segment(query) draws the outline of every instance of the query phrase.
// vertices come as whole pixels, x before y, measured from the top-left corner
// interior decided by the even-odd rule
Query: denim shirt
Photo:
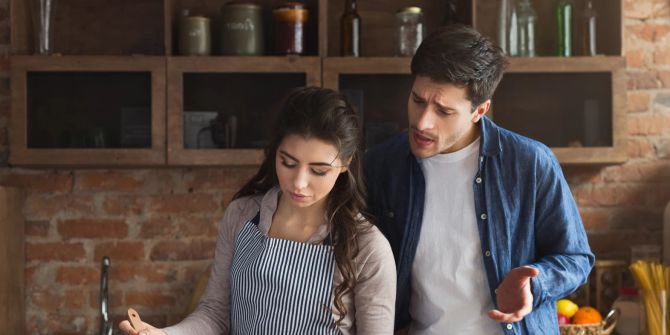
[[[495,305],[496,300],[495,291],[510,270],[522,266],[531,266],[539,269],[539,275],[531,280],[534,310],[522,320],[511,324],[501,323],[502,334],[559,334],[555,301],[570,294],[585,282],[595,261],[576,205],[558,162],[550,149],[540,143],[497,126],[484,116],[478,123],[481,133],[479,168],[472,185],[482,255],[488,282],[488,290]],[[368,192],[368,207],[378,226],[390,242],[396,260],[397,272],[396,328],[402,328],[410,324],[409,303],[411,292],[411,270],[421,230],[425,191],[425,181],[420,165],[410,150],[407,133],[403,133],[369,150],[365,157],[364,168]]]

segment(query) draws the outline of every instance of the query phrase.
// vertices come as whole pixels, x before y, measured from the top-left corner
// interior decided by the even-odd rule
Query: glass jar
[[[232,1],[225,4],[221,9],[221,25],[220,46],[221,54],[226,55],[262,55],[264,43],[263,34],[262,7],[254,3],[241,1]]]
[[[297,2],[283,2],[273,10],[273,15],[275,23],[275,52],[281,54],[303,54],[305,50],[305,29],[308,18],[308,11],[304,4]]]
[[[620,314],[618,321],[615,327],[616,332],[621,335],[640,335],[645,321],[643,313],[641,301],[636,288],[623,287],[619,289],[619,296],[614,302],[612,308],[614,309],[618,309]]]
[[[395,28],[397,45],[396,54],[398,56],[410,57],[413,56],[425,36],[426,32],[422,9],[419,7],[412,6],[403,8],[397,11],[395,17]]]
[[[518,4],[517,20],[518,24],[518,36],[517,40],[518,46],[518,56],[527,57],[536,57],[535,40],[535,30],[537,18],[535,10],[533,8],[530,0],[520,0]]]

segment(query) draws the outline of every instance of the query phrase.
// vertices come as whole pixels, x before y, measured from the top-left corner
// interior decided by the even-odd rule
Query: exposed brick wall
[[[179,320],[189,302],[191,290],[212,256],[216,235],[216,225],[232,195],[254,171],[242,168],[202,169],[106,170],[30,170],[4,167],[0,169],[0,184],[20,186],[28,190],[24,211],[26,222],[26,297],[27,315],[26,330],[28,334],[95,334],[99,328],[98,301],[99,269],[101,255],[108,255],[113,259],[110,274],[110,306],[116,325],[128,306],[135,306],[147,321],[160,325],[170,324]],[[663,207],[670,199],[670,0],[624,0],[624,48],[628,69],[628,123],[629,161],[622,165],[603,167],[569,167],[564,170],[580,208],[593,248],[600,257],[628,257],[630,245],[641,243],[661,243],[661,222]],[[0,0],[0,163],[6,166],[9,105],[7,52],[9,43],[8,0]]]

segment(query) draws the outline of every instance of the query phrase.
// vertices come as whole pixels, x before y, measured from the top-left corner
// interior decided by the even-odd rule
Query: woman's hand
[[[142,322],[145,328],[139,332],[138,332],[133,328],[128,320],[123,320],[119,325],[120,330],[127,335],[167,335],[165,332],[146,323]]]

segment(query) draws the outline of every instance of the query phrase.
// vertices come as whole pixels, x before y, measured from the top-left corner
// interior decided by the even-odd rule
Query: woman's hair
[[[334,304],[340,316],[336,323],[341,322],[347,312],[341,298],[353,289],[356,280],[352,261],[358,252],[358,235],[364,228],[366,204],[361,164],[361,130],[358,117],[343,95],[330,89],[314,87],[301,87],[291,91],[282,103],[274,128],[274,133],[265,149],[265,157],[256,175],[234,195],[234,199],[246,196],[265,194],[269,190],[278,185],[275,163],[278,148],[284,138],[290,135],[297,135],[307,138],[315,138],[334,145],[338,151],[340,160],[345,163],[350,160],[347,170],[339,175],[333,188],[328,196],[326,206],[326,217],[330,223],[332,243],[337,266],[344,280],[335,288]]]

